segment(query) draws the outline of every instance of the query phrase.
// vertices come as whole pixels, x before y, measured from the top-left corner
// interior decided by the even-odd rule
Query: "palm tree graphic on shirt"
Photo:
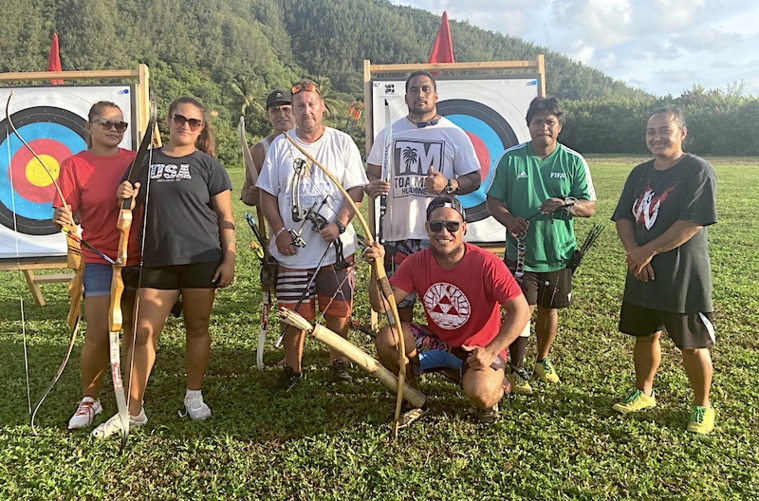
[[[406,147],[402,152],[404,163],[406,167],[406,170],[400,174],[408,175],[413,173],[411,167],[418,163],[418,153],[414,148],[410,147]]]

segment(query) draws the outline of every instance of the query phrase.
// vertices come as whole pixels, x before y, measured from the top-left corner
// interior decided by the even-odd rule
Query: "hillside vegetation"
[[[268,132],[261,103],[267,91],[274,86],[285,86],[306,75],[318,81],[329,98],[332,124],[362,139],[362,123],[345,118],[352,101],[363,99],[361,62],[366,58],[375,63],[417,63],[426,61],[440,21],[439,17],[423,10],[393,5],[385,0],[124,0],[23,0],[4,4],[0,38],[0,72],[44,70],[52,31],[59,34],[62,65],[65,70],[132,68],[139,63],[148,64],[162,115],[173,98],[186,93],[198,97],[212,110],[220,142],[220,157],[225,163],[240,162],[233,128],[243,112],[253,139]],[[563,139],[581,152],[646,152],[642,140],[645,117],[652,108],[663,102],[681,101],[691,113],[696,133],[710,141],[695,141],[694,152],[709,154],[759,154],[759,145],[749,143],[735,128],[756,117],[757,99],[743,97],[739,86],[727,92],[695,88],[679,98],[657,98],[537,45],[454,21],[450,25],[457,61],[519,60],[546,55],[547,91],[565,101],[570,115]]]

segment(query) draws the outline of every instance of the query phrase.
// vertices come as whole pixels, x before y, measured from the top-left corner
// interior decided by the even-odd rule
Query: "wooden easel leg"
[[[24,269],[23,272],[29,288],[32,294],[34,301],[37,306],[45,306],[46,302],[39,286],[36,282],[33,270],[29,269]]]

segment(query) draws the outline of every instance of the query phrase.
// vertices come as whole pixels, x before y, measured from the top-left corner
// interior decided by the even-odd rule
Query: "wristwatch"
[[[343,234],[346,230],[346,227],[341,221],[337,220],[336,219],[335,223],[338,228],[339,232],[339,234]]]
[[[452,180],[448,178],[446,187],[444,188],[444,192],[447,194],[454,194],[458,192],[458,188],[454,188],[452,184]]]

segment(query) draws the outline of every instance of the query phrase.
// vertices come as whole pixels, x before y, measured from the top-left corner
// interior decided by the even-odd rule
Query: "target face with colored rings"
[[[56,190],[50,174],[58,181],[61,163],[67,158],[85,149],[85,120],[80,116],[61,108],[38,106],[25,109],[12,114],[11,118],[19,133],[43,161],[50,173],[48,174],[37,158],[29,151],[12,131],[6,119],[0,120],[0,175],[3,181],[0,185],[0,225],[27,235],[50,235],[60,231],[51,220],[53,213],[52,203]]]
[[[463,99],[456,99],[437,102],[437,110],[440,115],[444,116],[463,129],[472,142],[481,167],[481,184],[478,190],[468,194],[458,196],[467,214],[467,221],[472,222],[480,221],[490,216],[485,205],[486,199],[485,190],[495,172],[496,163],[505,149],[520,143],[512,127],[502,116],[486,105],[475,101]]]

